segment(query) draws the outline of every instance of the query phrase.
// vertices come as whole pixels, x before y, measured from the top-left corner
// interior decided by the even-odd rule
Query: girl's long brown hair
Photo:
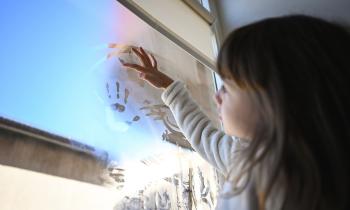
[[[248,148],[243,151],[241,156],[242,168],[240,176],[247,175],[250,185],[255,190],[250,190],[250,197],[261,204],[268,202],[273,205],[275,199],[281,199],[282,209],[350,209],[349,201],[350,189],[349,181],[350,139],[350,35],[346,30],[336,24],[312,17],[301,15],[295,15],[268,19],[245,26],[236,30],[227,37],[218,56],[218,72],[224,80],[233,80],[243,89],[251,89],[256,91],[248,91],[252,101],[259,114],[257,124],[254,128],[254,136]],[[251,203],[251,209],[258,208],[258,204]],[[232,171],[236,170],[233,165]]]

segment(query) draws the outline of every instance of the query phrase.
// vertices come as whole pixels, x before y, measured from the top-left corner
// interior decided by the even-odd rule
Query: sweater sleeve
[[[220,171],[225,176],[226,176],[235,157],[235,155],[242,145],[239,138],[232,137],[227,135],[213,125],[208,117],[204,114],[196,103],[191,99],[190,95],[186,89],[184,83],[180,81],[175,81],[163,92],[162,99],[166,105],[170,108],[180,129],[189,141],[195,151],[197,152],[212,165]]]

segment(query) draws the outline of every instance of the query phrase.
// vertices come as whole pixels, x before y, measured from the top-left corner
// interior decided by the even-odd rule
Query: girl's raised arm
[[[217,168],[225,177],[234,161],[235,155],[245,145],[240,139],[226,135],[225,133],[214,126],[213,125],[208,117],[202,112],[200,108],[192,99],[186,89],[184,83],[179,81],[175,81],[157,69],[157,62],[153,56],[148,54],[141,48],[133,48],[132,50],[138,57],[142,65],[126,63],[122,63],[124,66],[137,71],[140,73],[140,77],[148,82],[155,87],[165,89],[162,95],[162,98],[164,102],[171,110],[179,127],[185,136],[190,142],[192,147],[196,151],[205,159],[216,168]]]

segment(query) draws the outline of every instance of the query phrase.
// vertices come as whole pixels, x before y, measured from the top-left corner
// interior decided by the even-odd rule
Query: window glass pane
[[[99,2],[75,0],[56,0],[50,1],[38,0],[34,1],[24,1],[20,3],[13,1],[0,1],[0,25],[2,29],[0,36],[1,50],[0,75],[2,86],[0,90],[0,116],[69,138],[76,140],[99,149],[108,151],[111,157],[118,159],[141,158],[163,151],[172,151],[177,148],[168,142],[175,142],[174,138],[185,140],[177,128],[168,108],[161,101],[161,91],[155,89],[139,79],[138,74],[122,69],[119,58],[127,62],[139,62],[130,52],[130,46],[142,46],[156,57],[161,71],[169,73],[172,77],[186,81],[192,94],[211,118],[216,119],[215,106],[211,101],[215,90],[210,71],[190,55],[156,31],[116,1],[103,0]]]
[[[205,8],[209,11],[210,11],[210,7],[209,0],[201,0],[202,2],[203,7]]]
[[[73,0],[49,0],[17,1],[5,0],[0,2],[0,76],[1,80],[0,97],[0,116],[83,143],[108,153],[110,166],[106,169],[107,179],[112,185],[113,193],[103,188],[77,183],[54,176],[45,176],[40,173],[22,173],[4,166],[0,168],[3,183],[17,183],[14,185],[1,185],[0,194],[9,196],[1,196],[0,209],[48,209],[53,200],[59,201],[59,205],[54,205],[51,209],[83,209],[87,202],[98,209],[99,202],[107,205],[104,209],[169,209],[170,207],[208,209],[214,209],[218,186],[215,170],[195,153],[177,146],[188,148],[189,144],[178,128],[174,119],[160,98],[162,91],[156,89],[139,79],[138,74],[122,68],[120,61],[138,63],[138,59],[130,52],[131,46],[142,46],[157,58],[159,69],[174,78],[185,82],[194,99],[201,105],[202,109],[219,128],[216,107],[212,99],[215,92],[214,81],[210,70],[190,55],[140,19],[116,1],[106,0],[93,1]],[[33,202],[34,196],[46,192],[41,198],[44,202]],[[28,155],[28,161],[35,155],[45,156],[44,153],[32,153]],[[34,184],[45,179],[46,183],[38,187]],[[79,159],[82,168],[86,163],[83,159]],[[89,203],[89,198],[94,197],[98,200]],[[26,199],[13,195],[24,195]],[[57,167],[57,171],[62,170],[63,167]],[[69,155],[65,160],[60,162],[69,161]],[[12,173],[23,176],[11,176]],[[72,187],[67,187],[69,181]],[[74,199],[68,196],[74,194]],[[7,200],[11,201],[9,208]]]

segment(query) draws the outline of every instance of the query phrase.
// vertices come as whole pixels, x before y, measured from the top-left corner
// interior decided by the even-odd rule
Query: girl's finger
[[[157,61],[153,55],[154,54],[150,54],[150,55],[152,59],[153,66],[156,70],[157,68]]]
[[[142,64],[147,67],[147,66],[151,65],[150,64],[142,53],[137,50],[136,48],[132,48],[132,50],[137,56]]]
[[[152,66],[152,63],[150,59],[148,54],[144,51],[142,47],[138,48],[140,49],[140,51],[144,57],[147,61],[150,66]]]
[[[123,66],[129,68],[133,69],[141,73],[146,73],[147,71],[147,69],[142,66],[135,64],[124,63]]]

